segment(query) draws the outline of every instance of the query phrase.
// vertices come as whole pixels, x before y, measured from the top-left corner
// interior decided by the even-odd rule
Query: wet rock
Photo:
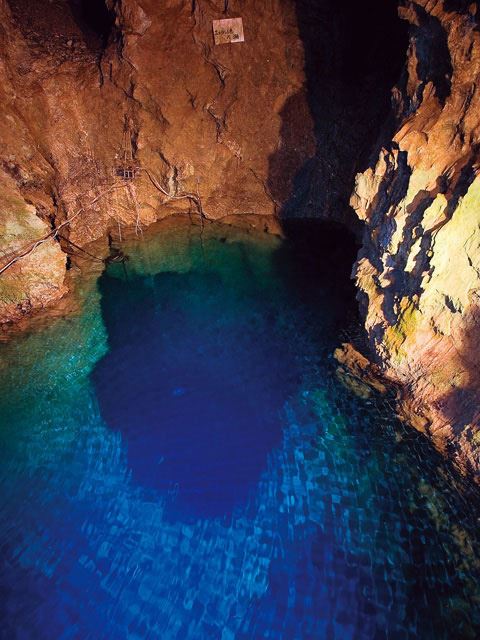
[[[16,188],[12,179],[0,179],[0,206],[2,213],[0,220],[0,252],[3,264],[13,263],[0,277],[0,323],[17,321],[35,309],[43,308],[52,302],[60,299],[67,291],[64,281],[66,258],[59,245],[49,234],[49,226],[36,215],[35,208],[27,204]],[[17,252],[23,253],[29,250],[21,260],[13,262]],[[39,238],[45,239],[38,243]]]
[[[336,369],[336,374],[340,381],[357,395],[361,397],[366,398],[371,395],[372,389],[384,395],[388,390],[379,367],[371,362],[363,355],[350,343],[344,343],[333,353],[335,360],[341,365]]]

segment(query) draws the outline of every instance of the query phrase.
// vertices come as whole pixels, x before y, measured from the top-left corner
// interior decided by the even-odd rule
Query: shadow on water
[[[343,325],[346,315],[356,319],[355,286],[350,277],[352,267],[359,247],[353,234],[340,224],[312,219],[285,219],[282,224],[286,239],[275,252],[275,262],[276,268],[289,288],[290,294],[303,301],[325,314],[325,305],[334,297],[336,303],[331,309],[332,314],[339,313],[338,323]]]
[[[305,351],[316,345],[315,358],[328,358],[337,342],[339,329],[355,316],[354,289],[348,277],[356,248],[353,240],[340,228],[322,223],[305,225],[302,220],[290,222],[290,238],[265,254],[268,278],[252,257],[255,253],[242,243],[223,244],[216,238],[206,251],[207,260],[185,272],[167,271],[141,274],[113,264],[99,279],[102,317],[108,334],[109,351],[94,368],[93,379],[102,415],[109,427],[123,434],[133,482],[171,497],[169,511],[184,519],[230,515],[237,505],[245,503],[267,465],[267,455],[281,441],[284,403],[300,389],[306,368]],[[208,266],[209,251],[223,250],[222,266]],[[228,279],[221,271],[228,268]]]
[[[219,274],[214,271],[166,272],[119,279],[107,271],[99,280],[103,320],[108,332],[109,352],[97,365],[93,377],[103,417],[111,428],[119,430],[127,443],[129,464],[135,482],[172,497],[171,509],[184,518],[229,515],[237,503],[244,503],[266,465],[267,453],[280,441],[281,425],[279,415],[286,397],[299,385],[300,373],[288,345],[283,344],[279,327],[278,299],[262,289],[252,275],[246,291],[242,283],[236,288],[235,281],[227,292]],[[249,282],[248,265],[246,261],[241,269],[244,282]]]

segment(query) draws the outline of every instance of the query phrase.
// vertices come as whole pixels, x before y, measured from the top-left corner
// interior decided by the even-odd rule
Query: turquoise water
[[[294,243],[217,226],[207,227],[201,243],[198,228],[183,226],[174,232],[170,227],[127,247],[129,262],[110,265],[95,283],[78,280],[83,310],[0,345],[0,536],[1,562],[0,585],[1,638],[66,639],[289,639],[474,638],[480,635],[480,531],[476,499],[421,436],[397,423],[379,399],[361,400],[349,394],[336,380],[331,354],[354,315],[351,286],[331,260],[339,258],[327,241],[317,259],[313,242],[306,260]]]

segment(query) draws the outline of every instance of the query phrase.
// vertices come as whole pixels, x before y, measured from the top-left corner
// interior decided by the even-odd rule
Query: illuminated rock
[[[377,164],[358,176],[351,203],[366,226],[364,242],[354,270],[370,342],[385,374],[391,379],[402,384],[401,413],[414,425],[431,436],[438,448],[449,453],[462,468],[480,473],[480,369],[480,188],[478,146],[480,139],[480,37],[476,3],[460,11],[453,8],[454,3],[417,0],[400,9],[400,15],[410,23],[410,43],[406,73],[394,93],[397,116],[397,130],[392,140],[381,150]]]

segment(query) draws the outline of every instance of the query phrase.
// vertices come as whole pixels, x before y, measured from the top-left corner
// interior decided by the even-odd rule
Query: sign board
[[[242,18],[232,18],[230,19],[213,20],[213,26],[214,40],[216,45],[239,42],[244,42],[243,22]]]

